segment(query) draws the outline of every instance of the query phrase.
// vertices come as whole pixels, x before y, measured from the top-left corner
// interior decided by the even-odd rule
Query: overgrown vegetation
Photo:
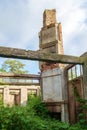
[[[87,123],[86,119],[87,107],[87,100],[82,98],[79,93],[78,94],[77,88],[74,82],[72,81],[73,88],[74,92],[75,100],[80,104],[79,108],[79,112],[77,116],[78,116],[78,118],[80,125],[84,127],[85,129],[85,126],[87,130]]]
[[[10,106],[4,107],[2,104],[0,107],[0,130],[87,130],[87,128],[82,128],[84,127],[79,124],[79,123],[72,125],[72,126],[68,123],[61,122],[55,119],[52,119],[49,115],[44,103],[42,103],[40,97],[36,97],[32,96],[31,97],[30,96],[26,107],[20,106],[8,107]]]

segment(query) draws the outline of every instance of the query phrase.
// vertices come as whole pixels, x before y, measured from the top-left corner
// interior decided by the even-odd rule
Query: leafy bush
[[[47,117],[48,115],[48,111],[46,107],[45,102],[44,104],[41,100],[41,97],[35,97],[32,95],[28,97],[28,108],[31,107],[30,109],[32,109],[35,113],[37,115],[41,117]]]
[[[20,106],[9,107],[5,107],[1,106],[0,109],[0,130],[87,130],[87,128],[86,128],[82,126],[81,127],[79,123],[71,126],[67,123],[61,122],[57,120],[53,119],[50,116],[49,118],[48,112],[46,108],[44,103],[42,103],[40,98],[39,97],[35,98],[37,97],[29,97],[29,99],[28,103],[26,107]]]

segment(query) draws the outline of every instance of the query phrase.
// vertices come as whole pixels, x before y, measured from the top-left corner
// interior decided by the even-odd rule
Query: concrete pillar
[[[82,65],[83,69],[83,93],[84,97],[83,98],[87,100],[87,52],[86,52],[82,55],[81,56],[82,60],[84,64]]]
[[[87,101],[87,52],[85,52],[81,57],[84,64],[82,65],[83,69],[83,98]],[[87,121],[87,110],[85,114],[86,119]],[[87,102],[86,102],[86,103],[87,103]]]
[[[40,96],[40,89],[41,88],[37,87],[37,96]]]
[[[87,59],[84,63],[83,68],[83,93],[84,97],[83,97],[87,102]],[[87,110],[85,114],[86,116],[86,121],[87,119]]]
[[[84,91],[84,97],[87,101],[87,61],[86,61],[83,66],[83,79]]]
[[[21,89],[21,105],[26,106],[27,102],[27,89],[28,88],[24,87],[22,88]]]
[[[63,100],[65,101],[64,106],[64,120],[65,122],[69,122],[69,116],[68,103],[68,90],[67,86],[68,88],[67,83],[68,77],[67,72],[68,71],[64,69],[63,72],[63,73],[62,77],[63,75],[62,80],[63,84],[62,88],[62,92]]]
[[[64,104],[62,104],[61,107],[61,121],[65,122],[63,121],[65,121],[65,117],[64,108]]]
[[[4,87],[3,97],[3,101],[5,106],[9,104],[9,88],[8,87]]]

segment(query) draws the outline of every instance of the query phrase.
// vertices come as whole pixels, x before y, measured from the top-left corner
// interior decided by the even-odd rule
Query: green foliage
[[[41,117],[47,117],[48,111],[46,107],[45,102],[44,104],[41,100],[41,97],[37,96],[39,97],[35,97],[34,95],[30,95],[28,98],[28,107],[29,105],[32,109],[32,111],[33,109],[36,114],[37,115]]]
[[[83,129],[80,124],[76,124],[71,126],[67,123],[61,122],[57,120],[51,118],[46,114],[48,114],[44,103],[42,103],[40,97],[38,97],[30,96],[28,102],[27,106],[25,107],[21,106],[7,107],[1,106],[0,109],[0,130],[87,130],[87,129]],[[43,113],[46,116],[44,117],[43,118]],[[39,112],[40,110],[40,114]]]
[[[0,71],[4,73],[4,72],[9,73],[22,74],[28,73],[28,71],[23,70],[25,65],[18,60],[14,60],[8,59],[2,64],[2,68],[1,66]]]
[[[77,124],[71,125],[68,130],[84,130],[86,129],[82,129],[81,125],[78,123]]]
[[[78,111],[80,111],[78,115],[79,123],[80,125],[81,123],[82,128],[87,130],[87,122],[85,118],[85,114],[87,111],[87,100],[86,100],[81,97],[80,96],[77,90],[77,88],[74,82],[72,80],[72,84],[74,89],[74,94],[76,101],[80,103],[80,110]]]

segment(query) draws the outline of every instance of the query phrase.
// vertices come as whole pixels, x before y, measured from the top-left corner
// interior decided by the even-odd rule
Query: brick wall
[[[42,27],[40,32],[39,35],[39,46],[40,50],[45,51],[47,53],[51,53],[64,54],[63,44],[62,35],[62,27],[61,23],[57,23],[56,18],[56,10],[54,9],[50,10],[45,10],[43,14],[43,27]],[[41,71],[48,70],[59,67],[64,67],[64,65],[62,64],[54,63],[40,62],[40,69]]]
[[[54,9],[52,10],[45,10],[43,14],[43,27],[47,26],[51,24],[55,24],[56,22],[56,10]]]

